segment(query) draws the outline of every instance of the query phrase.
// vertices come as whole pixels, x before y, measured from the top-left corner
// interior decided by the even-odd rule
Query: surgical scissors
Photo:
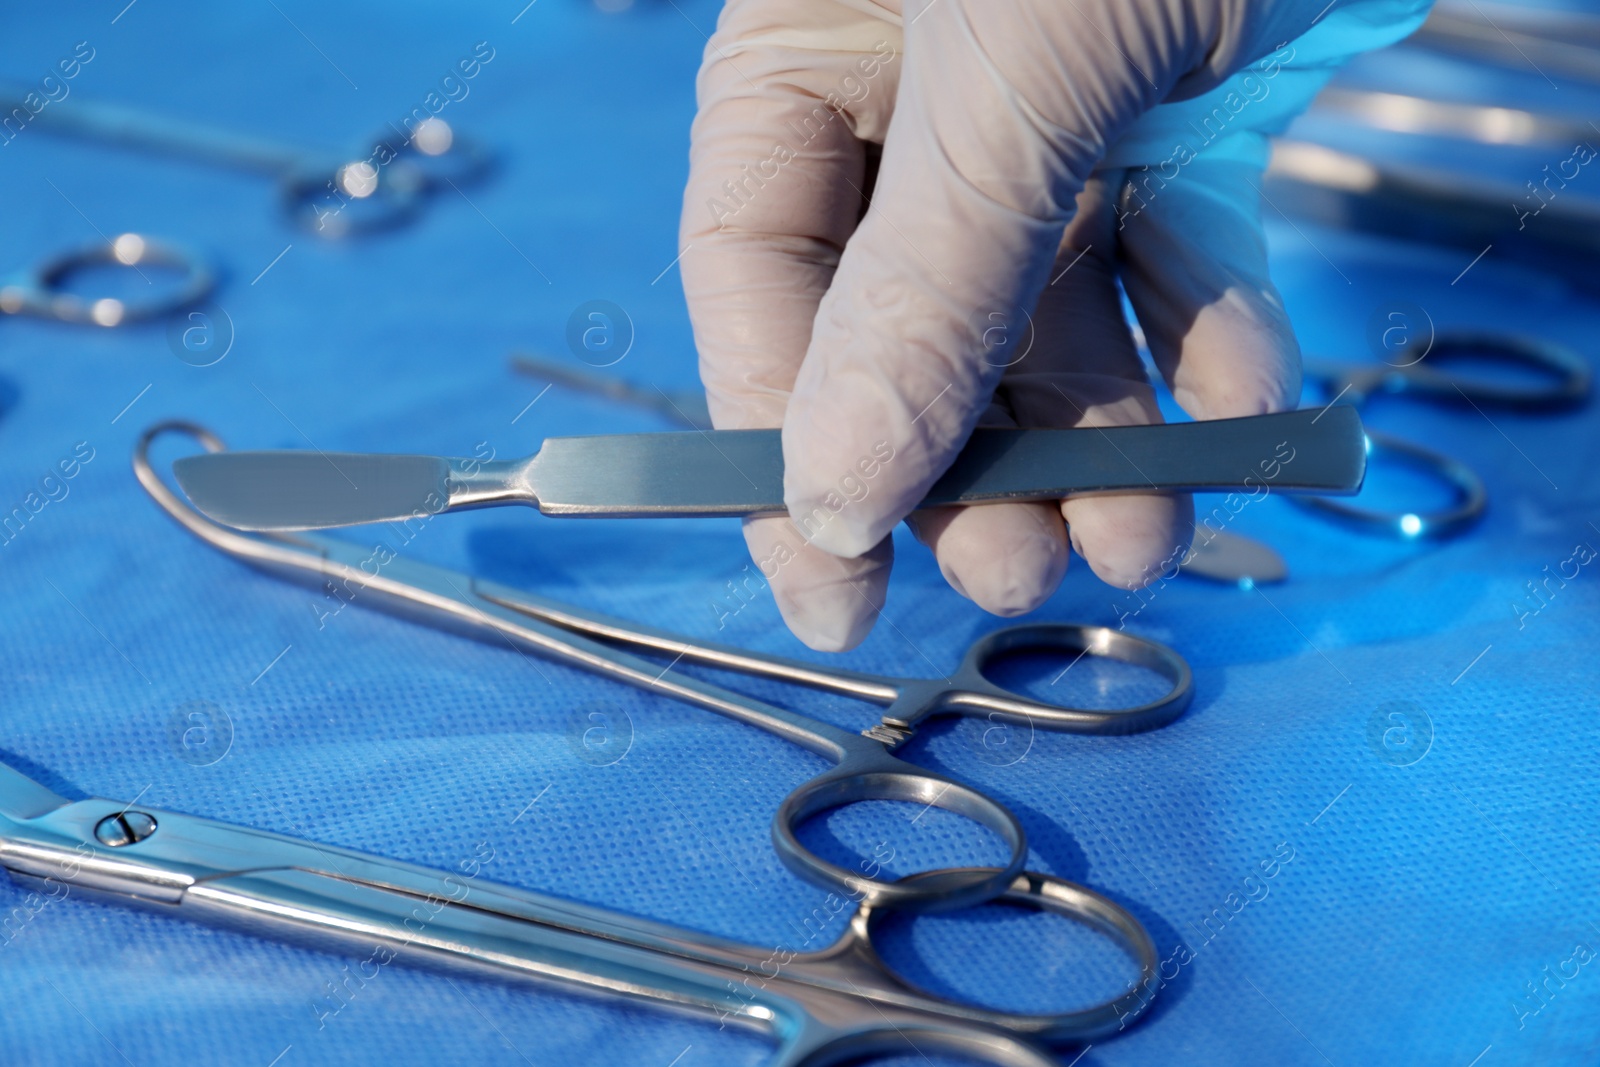
[[[927,911],[959,907],[996,897],[1021,874],[1028,850],[1025,829],[1008,807],[946,776],[909,763],[891,754],[927,718],[947,714],[1008,715],[1047,729],[1094,734],[1124,734],[1162,727],[1183,713],[1193,697],[1192,673],[1183,658],[1164,645],[1117,630],[1073,623],[1011,626],[978,638],[950,678],[899,678],[854,672],[682,638],[669,632],[619,620],[351,542],[307,534],[254,537],[217,525],[187,505],[154,471],[147,456],[150,442],[167,431],[186,434],[214,453],[224,447],[217,437],[193,423],[165,422],[146,430],[135,449],[134,473],[156,502],[188,530],[227,554],[283,576],[336,590],[341,599],[372,602],[457,632],[492,637],[536,654],[702,707],[777,735],[828,760],[834,766],[795,788],[778,807],[771,826],[772,841],[781,861],[800,877],[870,905]],[[891,883],[830,862],[805,848],[795,830],[812,815],[865,800],[891,800],[941,808],[971,819],[999,837],[1011,854],[1005,867],[950,872]],[[1107,711],[1053,706],[1012,693],[990,682],[982,670],[1004,654],[1030,650],[1106,657],[1153,670],[1171,684],[1167,695],[1132,709]],[[858,734],[671,670],[681,660],[853,697],[886,707],[881,722]],[[672,657],[665,669],[624,649]]]
[[[1585,115],[1435,99],[1336,84],[1321,93],[1287,137],[1275,139],[1265,187],[1273,208],[1329,226],[1446,243],[1478,252],[1493,244],[1497,255],[1521,260],[1549,272],[1551,250],[1563,252],[1562,274],[1589,287],[1600,285],[1593,263],[1600,240],[1600,204],[1577,187],[1567,188],[1594,151],[1600,132]],[[1330,120],[1386,132],[1451,139],[1493,149],[1548,148],[1549,158],[1528,161],[1526,182],[1497,177],[1493,167],[1452,171],[1429,164],[1398,161],[1377,148],[1349,149],[1350,138],[1329,127]],[[1589,78],[1600,77],[1600,47],[1583,46]],[[1408,44],[1417,42],[1443,14],[1443,5]],[[1502,41],[1491,27],[1479,27],[1492,44]],[[1600,20],[1588,20],[1590,32],[1600,33]],[[1322,142],[1331,132],[1342,149]],[[1519,64],[1528,58],[1517,50]]]
[[[103,102],[74,100],[57,103],[33,113],[30,121],[43,129],[127,148],[165,154],[233,169],[268,174],[279,179],[282,208],[299,226],[327,239],[392,228],[413,220],[429,195],[446,186],[461,186],[480,179],[494,162],[488,151],[456,133],[444,119],[429,116],[404,132],[381,132],[358,152],[348,154],[305,148],[150,114],[131,107]],[[25,89],[0,85],[0,115],[23,106]]]
[[[204,301],[215,290],[216,272],[204,258],[182,246],[127,232],[104,244],[82,247],[55,256],[36,268],[16,273],[0,283],[0,314],[37,316],[65,322],[111,327],[165,317]],[[139,271],[144,264],[178,272],[177,285],[160,289],[145,300],[113,297],[85,298],[64,289],[64,281],[76,272],[89,268],[108,266]]]
[[[1303,362],[1304,379],[1319,386],[1333,404],[1342,400],[1360,408],[1376,394],[1396,394],[1460,405],[1519,410],[1552,410],[1584,403],[1589,393],[1591,374],[1587,363],[1569,348],[1547,341],[1515,335],[1465,331],[1431,333],[1426,343],[1411,342],[1396,349],[1396,363],[1369,365],[1310,359]],[[1389,513],[1325,497],[1289,497],[1297,504],[1367,530],[1408,538],[1442,538],[1458,532],[1480,519],[1488,499],[1481,477],[1458,460],[1368,427],[1370,453],[1410,467],[1438,479],[1453,492],[1454,503],[1430,512]],[[1531,372],[1535,380],[1500,381],[1440,369],[1437,364],[1453,358],[1477,359],[1509,371]],[[1397,328],[1416,329],[1422,324],[1397,324]]]
[[[1589,121],[1573,116],[1497,106],[1430,99],[1407,94],[1352,87],[1333,84],[1317,94],[1309,113],[1315,117],[1332,117],[1391,132],[1462,140],[1486,145],[1567,147],[1600,134]]]
[[[1592,83],[1600,82],[1600,20],[1591,14],[1522,4],[1487,3],[1469,0],[1465,3],[1440,2],[1407,43],[1460,58],[1485,62],[1516,71],[1552,72],[1561,77]]]
[[[766,1030],[780,1043],[773,1067],[825,1067],[866,1053],[920,1049],[962,1054],[1005,1067],[1051,1067],[1041,1044],[1092,1039],[1138,1020],[1159,986],[1155,946],[1133,916],[1107,898],[1066,880],[1039,874],[1016,875],[1002,886],[998,902],[1065,916],[1111,939],[1137,963],[1141,978],[1114,998],[1088,1008],[1052,1014],[1013,1014],[944,1000],[907,983],[886,965],[873,946],[881,912],[861,903],[834,944],[810,953],[766,949],[482,879],[487,842],[450,873],[247,827],[97,798],[71,801],[0,762],[0,863],[13,880],[51,900],[77,896],[344,952],[388,952],[379,957],[487,978],[553,981],[597,993],[643,999]],[[912,879],[963,873],[943,870]]]

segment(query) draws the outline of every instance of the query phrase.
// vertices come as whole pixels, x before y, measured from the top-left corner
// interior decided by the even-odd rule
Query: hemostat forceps
[[[772,826],[773,844],[784,864],[802,878],[874,906],[939,911],[997,897],[1021,875],[1027,849],[1024,827],[1009,809],[983,793],[891,755],[921,721],[935,715],[1000,713],[1026,719],[1033,726],[1079,733],[1122,734],[1157,728],[1180,716],[1192,698],[1192,675],[1186,662],[1170,648],[1123,632],[1096,626],[1057,624],[1011,626],[979,638],[950,678],[910,679],[851,672],[682,638],[397,556],[375,569],[360,566],[369,551],[351,542],[309,535],[263,537],[242,534],[213,523],[186,505],[154,472],[146,455],[150,441],[163,432],[181,431],[217,452],[224,447],[214,435],[189,423],[165,423],[146,431],[135,452],[134,469],[145,488],[175,519],[216,548],[265,569],[320,586],[330,579],[346,582],[362,598],[473,636],[487,635],[554,660],[699,706],[770,732],[823,757],[836,765],[795,789],[778,808]],[[813,855],[796,836],[796,826],[817,813],[871,798],[936,806],[970,818],[1000,837],[1011,854],[1005,867],[929,874],[896,882],[868,877]],[[1166,696],[1137,708],[1109,711],[1057,707],[1011,693],[984,678],[982,667],[1000,654],[1027,649],[1112,658],[1152,669],[1172,683]],[[860,734],[671,671],[623,649],[653,652],[722,669],[852,696],[887,707],[881,722]]]

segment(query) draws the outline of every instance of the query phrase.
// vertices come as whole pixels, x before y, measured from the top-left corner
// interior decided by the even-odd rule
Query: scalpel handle
[[[1271,415],[1178,424],[1066,430],[976,429],[950,469],[932,487],[920,506],[1057,499],[1088,493],[1124,491],[1279,491],[1347,495],[1358,491],[1364,479],[1367,445],[1359,417],[1353,408],[1340,406]],[[784,511],[782,446],[779,430],[732,431],[550,438],[528,466],[527,477],[542,512],[553,515],[607,517],[683,517]],[[864,485],[896,459],[888,445],[839,476],[854,486]]]

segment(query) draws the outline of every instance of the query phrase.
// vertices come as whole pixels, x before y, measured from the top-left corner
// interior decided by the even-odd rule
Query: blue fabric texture
[[[771,811],[822,761],[754,729],[510,651],[321,598],[220,556],[169,521],[134,482],[127,461],[140,429],[165,416],[203,420],[235,446],[525,455],[546,435],[669,428],[649,417],[511,374],[505,356],[519,346],[565,358],[568,316],[591,299],[624,307],[636,337],[613,373],[669,389],[694,385],[694,350],[673,263],[694,71],[717,5],[687,0],[607,14],[576,0],[371,9],[295,3],[213,7],[117,3],[32,9],[0,37],[0,68],[36,82],[84,40],[94,49],[70,91],[306,144],[347,144],[410,113],[481,40],[495,52],[443,116],[503,153],[492,180],[439,197],[410,229],[335,245],[284,225],[269,180],[77,143],[28,126],[0,148],[1,267],[135,228],[211,250],[227,267],[218,298],[236,333],[226,358],[202,368],[176,358],[165,324],[110,330],[0,319],[0,509],[50,497],[0,548],[1,757],[67,794],[123,798],[448,868],[488,843],[492,878],[764,945],[797,947],[796,926],[824,897],[780,866],[767,839]],[[1595,703],[1600,577],[1567,561],[1600,540],[1600,406],[1551,415],[1379,399],[1370,423],[1450,452],[1484,474],[1493,504],[1480,528],[1442,545],[1363,538],[1272,498],[1247,506],[1229,526],[1280,548],[1292,581],[1256,591],[1175,579],[1132,603],[1078,566],[1038,618],[1116,624],[1174,645],[1196,669],[1197,700],[1180,722],[1139,737],[1007,736],[1002,758],[980,723],[931,725],[903,753],[998,797],[1020,814],[1032,839],[1030,866],[1094,886],[1133,910],[1174,964],[1149,1016],[1126,1033],[1060,1054],[1076,1065],[1261,1064],[1588,1065],[1600,1057],[1600,854]],[[761,1038],[643,1007],[388,966],[333,1011],[324,990],[360,962],[69,897],[14,921],[0,941],[0,1062],[38,1064],[760,1064],[771,1050]],[[406,553],[611,613],[760,650],[805,657],[764,593],[730,614],[725,597],[749,565],[734,522],[569,522],[503,509],[433,520]],[[1535,332],[1593,354],[1595,307],[1558,278],[1468,254],[1274,222],[1276,273],[1308,354],[1368,360],[1366,321],[1388,300],[1417,302],[1441,325]],[[1079,1006],[1110,994],[1132,969],[1114,948],[1071,923],[992,909],[891,922],[882,951],[906,976],[935,991],[1021,1011]],[[904,540],[884,624],[842,666],[900,674],[953,668],[969,640],[999,625],[948,590],[925,551]],[[879,804],[846,809],[806,830],[816,848],[844,857],[890,839],[900,871],[995,859],[994,846],[961,820]],[[1112,705],[1148,691],[1136,672],[1086,664],[1062,685]],[[859,730],[873,720],[852,702],[751,685],[748,690]],[[607,767],[579,758],[596,713],[632,748]],[[228,744],[201,756],[181,736],[198,721]],[[1017,684],[1060,695],[1037,665],[1016,664]],[[27,891],[1,883],[0,915],[24,906]],[[1527,154],[1526,177],[1561,158]]]

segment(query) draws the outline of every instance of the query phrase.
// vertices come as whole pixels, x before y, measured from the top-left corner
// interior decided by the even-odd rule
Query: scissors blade
[[[547,515],[607,517],[735,516],[784,510],[782,445],[778,429],[550,438],[530,460],[489,462],[421,456],[294,452],[222,452],[184,457],[173,466],[177,480],[198,508],[212,519],[240,529],[288,531],[398,520],[453,510],[509,503],[535,504]],[[1151,489],[1177,491],[1234,490],[1267,483],[1275,491],[1352,494],[1365,478],[1366,444],[1359,417],[1351,407],[1338,407],[1245,418],[1165,425],[1063,430],[979,430],[919,506],[1058,499],[1084,493]]]
[[[72,801],[55,793],[40,783],[5,764],[0,762],[0,818],[16,822],[32,819],[67,805]]]

